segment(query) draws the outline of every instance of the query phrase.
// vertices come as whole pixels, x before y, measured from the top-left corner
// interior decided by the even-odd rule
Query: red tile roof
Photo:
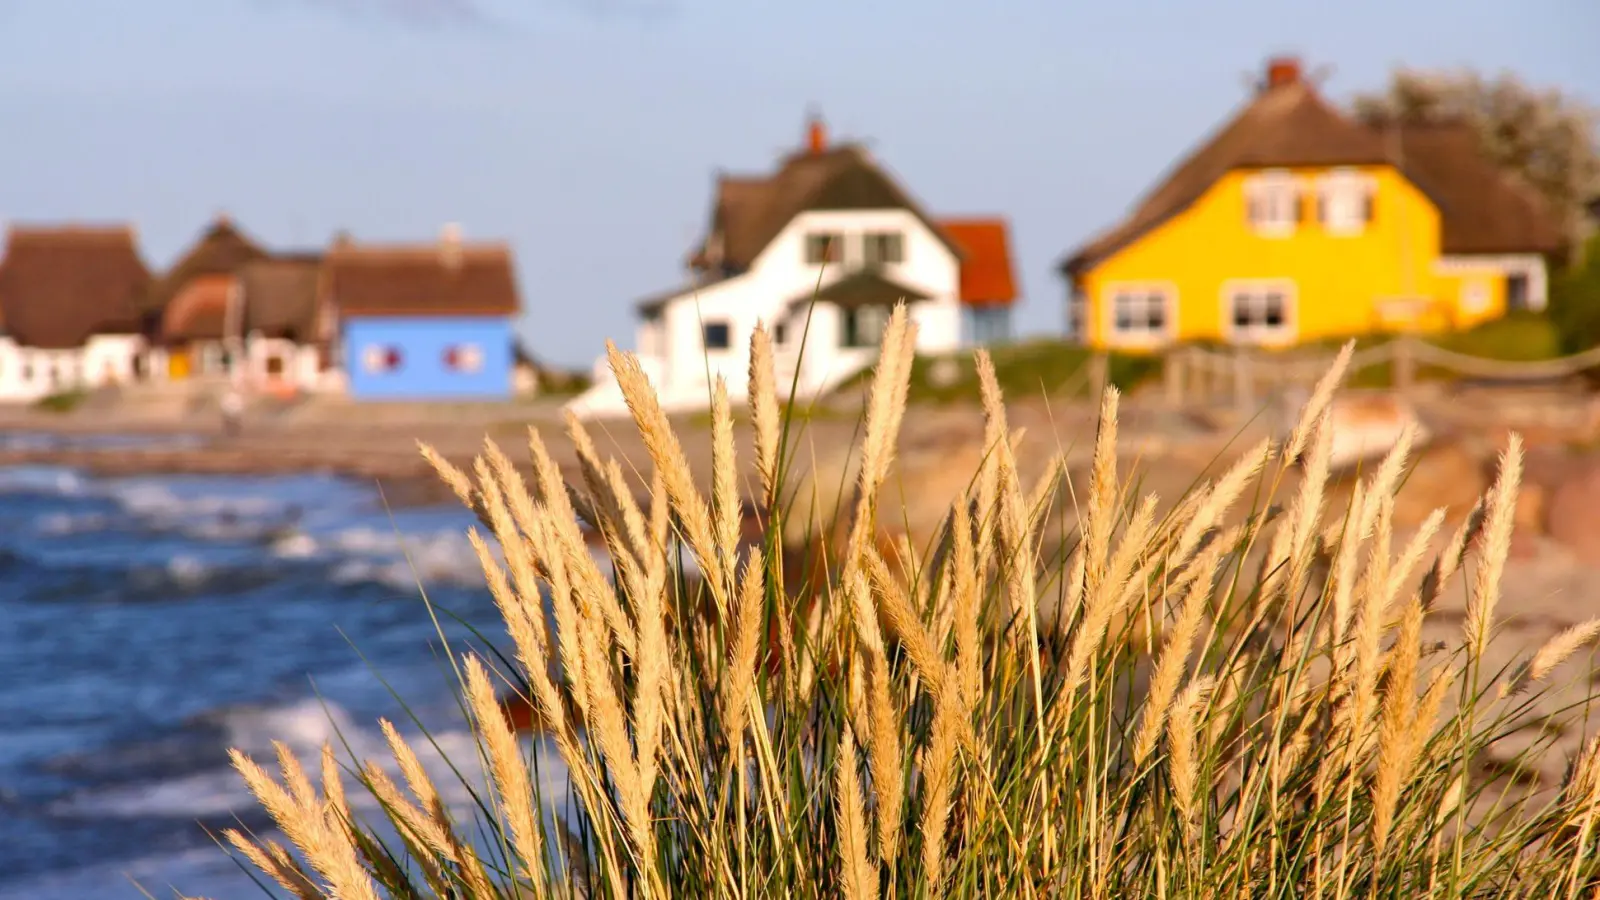
[[[1008,226],[1003,219],[993,218],[943,219],[939,225],[963,251],[964,257],[961,267],[960,286],[962,303],[971,306],[1006,306],[1016,301],[1016,289],[1010,253]]]

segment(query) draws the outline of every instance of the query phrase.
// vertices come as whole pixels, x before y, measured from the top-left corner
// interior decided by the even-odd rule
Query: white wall
[[[1548,300],[1548,275],[1545,260],[1537,254],[1509,254],[1505,255],[1454,255],[1441,257],[1434,268],[1438,273],[1449,275],[1465,275],[1469,274],[1499,276],[1522,274],[1528,278],[1528,302],[1531,309],[1536,311],[1545,310]]]
[[[91,389],[118,383],[132,382],[135,378],[135,360],[144,350],[144,340],[138,336],[116,335],[96,335],[82,347],[69,349],[41,349],[18,346],[10,337],[0,337],[0,402],[31,402],[56,393],[83,388]]]
[[[144,352],[145,343],[142,337],[128,335],[96,335],[90,337],[83,350],[87,386],[99,387],[111,384],[126,384],[136,380],[135,359]]]
[[[269,375],[268,362],[275,355],[283,361],[283,370],[276,380],[282,383],[290,383],[305,389],[315,389],[320,381],[320,370],[318,354],[315,347],[302,345],[284,339],[268,338],[252,335],[247,341],[245,353],[246,367],[244,372],[246,380],[252,384],[268,383],[273,377]]]
[[[786,343],[778,348],[780,390],[786,390],[800,350],[807,313],[812,317],[800,365],[802,394],[824,390],[871,362],[873,350],[839,347],[843,325],[838,310],[828,304],[808,305],[812,292],[860,269],[864,233],[897,231],[904,236],[904,262],[882,266],[883,275],[933,299],[908,305],[916,329],[919,353],[945,353],[960,347],[959,261],[915,215],[903,210],[805,212],[795,218],[756,259],[746,274],[702,288],[668,304],[657,323],[641,323],[637,345],[648,368],[660,373],[655,382],[665,404],[676,409],[704,406],[710,393],[707,377],[722,374],[735,401],[746,396],[749,338],[758,322],[766,322],[770,330],[785,311],[796,314],[787,328]],[[843,235],[843,260],[826,266],[806,263],[806,236],[817,231]],[[729,348],[710,351],[703,346],[703,324],[718,320],[729,324]],[[791,311],[786,304],[798,298],[801,302]],[[594,406],[605,406],[597,392]]]

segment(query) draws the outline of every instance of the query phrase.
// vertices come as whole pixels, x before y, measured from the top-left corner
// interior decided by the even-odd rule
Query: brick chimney
[[[1300,60],[1296,57],[1290,56],[1278,56],[1270,59],[1267,64],[1265,88],[1269,90],[1296,84],[1302,81],[1302,69]]]
[[[823,153],[827,148],[828,140],[826,127],[819,114],[813,113],[809,119],[807,131],[807,144],[809,152],[814,155]]]

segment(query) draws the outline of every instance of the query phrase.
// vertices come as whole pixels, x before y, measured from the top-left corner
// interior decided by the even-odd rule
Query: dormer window
[[[1352,170],[1336,170],[1319,179],[1317,191],[1317,219],[1327,232],[1336,235],[1358,235],[1373,221],[1375,188],[1372,180]]]
[[[819,265],[825,263],[839,263],[842,259],[843,240],[841,235],[827,232],[816,232],[807,235],[805,239],[805,262],[810,265]]]
[[[904,235],[900,232],[870,232],[864,235],[863,248],[863,258],[866,266],[878,266],[886,264],[898,264],[905,261]]]
[[[1253,176],[1245,182],[1244,190],[1248,222],[1258,234],[1273,236],[1285,236],[1293,233],[1302,216],[1302,199],[1294,179],[1289,173],[1269,171]]]

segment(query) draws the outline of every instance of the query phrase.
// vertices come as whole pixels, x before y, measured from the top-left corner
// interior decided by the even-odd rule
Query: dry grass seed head
[[[681,445],[660,405],[658,397],[633,355],[622,353],[608,340],[607,354],[610,365],[634,419],[638,432],[653,463],[662,476],[662,482],[690,548],[721,608],[727,608],[727,573],[722,564],[706,501],[695,486],[692,473]]]
[[[502,808],[501,818],[509,825],[512,846],[522,859],[526,876],[536,884],[542,883],[543,854],[542,833],[539,827],[534,788],[516,738],[498,707],[496,696],[487,671],[476,655],[469,655],[465,661],[467,697],[476,717],[483,750],[487,756]]]
[[[1555,635],[1539,648],[1522,670],[1514,679],[1508,693],[1519,693],[1534,683],[1542,681],[1571,656],[1600,636],[1600,618],[1595,618],[1567,628]]]
[[[1514,520],[1515,502],[1522,469],[1522,444],[1520,436],[1512,434],[1500,459],[1499,473],[1488,497],[1483,527],[1481,559],[1475,573],[1473,594],[1469,603],[1464,629],[1466,642],[1473,659],[1481,659],[1488,643],[1495,609],[1500,597],[1500,579],[1509,553]]]
[[[751,335],[748,392],[750,400],[757,470],[760,478],[763,495],[769,502],[778,496],[777,482],[781,448],[781,417],[776,393],[774,360],[771,338],[763,322],[757,326]]]
[[[844,897],[848,900],[867,900],[878,896],[879,877],[876,864],[868,850],[866,820],[858,772],[854,737],[851,727],[846,723],[841,737],[836,765],[836,803],[838,819],[840,856]]]
[[[1147,695],[1140,728],[1136,735],[1134,746],[1134,763],[1139,766],[1153,753],[1162,733],[1167,713],[1185,674],[1187,663],[1212,587],[1212,575],[1220,559],[1220,552],[1212,550],[1203,557],[1184,595],[1177,619],[1161,649]]]
[[[1283,449],[1283,459],[1286,464],[1297,460],[1314,436],[1318,426],[1348,368],[1354,351],[1355,341],[1351,340],[1343,345],[1334,362],[1315,385]]]
[[[762,551],[754,549],[745,566],[736,614],[728,669],[723,680],[721,700],[721,713],[729,746],[738,747],[741,743],[755,685],[757,662],[764,615],[764,561]]]

